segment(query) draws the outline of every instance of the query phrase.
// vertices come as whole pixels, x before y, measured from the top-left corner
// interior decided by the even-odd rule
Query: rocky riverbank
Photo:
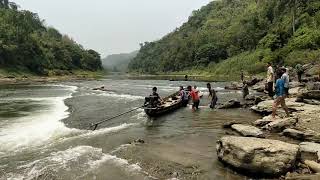
[[[252,103],[251,110],[262,115],[264,117],[255,121],[250,124],[238,124],[234,121],[223,126],[235,132],[232,136],[225,136],[217,141],[217,151],[218,159],[225,164],[231,167],[240,173],[247,174],[251,174],[248,176],[267,177],[274,177],[284,179],[319,179],[318,173],[320,173],[320,123],[319,119],[320,115],[320,93],[319,82],[311,82],[302,84],[295,82],[291,83],[290,97],[285,100],[291,113],[291,117],[285,118],[285,113],[282,109],[278,109],[276,119],[272,119],[271,115],[273,99],[267,97],[263,92],[263,81],[251,87],[251,97],[240,104],[247,104],[258,97],[262,102],[256,103]],[[235,102],[237,100],[232,100],[232,104],[238,104],[238,107],[245,107]],[[227,102],[225,107],[229,107],[231,102]],[[231,85],[239,90],[238,85]]]

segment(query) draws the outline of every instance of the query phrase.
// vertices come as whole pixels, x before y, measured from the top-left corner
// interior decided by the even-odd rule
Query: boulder
[[[252,89],[258,92],[264,92],[265,90],[265,84],[260,83],[252,87]]]
[[[320,173],[320,164],[314,161],[307,160],[303,162],[312,170],[312,171],[316,173]]]
[[[302,99],[303,102],[307,104],[314,105],[320,105],[320,101],[312,99]]]
[[[275,120],[262,127],[262,129],[268,130],[274,132],[281,132],[285,129],[295,125],[298,121],[298,118],[293,118],[289,117],[291,118],[286,118],[282,119],[278,118]]]
[[[298,97],[298,98],[305,99],[311,99],[320,100],[320,90],[310,90],[312,91],[307,91],[299,94]]]
[[[264,117],[262,118],[264,119],[259,119],[254,122],[253,121],[253,125],[260,127],[265,126],[267,124],[271,123],[273,121],[271,116],[266,116]]]
[[[264,134],[260,129],[253,126],[247,125],[237,124],[235,124],[231,126],[232,129],[236,131],[243,136],[248,137],[264,137]]]
[[[313,83],[308,83],[307,85],[307,89],[310,90],[320,90],[320,82],[311,82]]]
[[[241,83],[233,82],[229,85],[225,86],[225,89],[228,90],[241,90],[243,86]]]
[[[221,109],[225,109],[240,108],[241,106],[241,105],[240,101],[236,100],[237,99],[234,99],[230,100],[225,104],[218,108]]]
[[[263,81],[263,79],[253,78],[252,80],[248,81],[247,82],[248,86],[253,86],[262,81]]]
[[[245,98],[245,100],[249,101],[253,101],[257,98],[253,95],[247,95]]]
[[[225,128],[231,128],[232,125],[237,124],[239,124],[235,121],[230,121],[232,122],[228,122],[224,123],[222,127]]]
[[[220,139],[217,143],[217,151],[218,159],[223,162],[232,166],[237,169],[252,173],[261,175],[265,175],[276,176],[284,174],[288,171],[295,165],[298,153],[299,146],[297,145],[291,144],[276,140],[254,138],[252,137],[245,137],[225,136]]]
[[[285,177],[285,180],[319,180],[320,174],[297,174],[291,173]]]
[[[305,140],[307,138],[308,134],[308,133],[294,129],[288,128],[289,129],[285,129],[283,132],[283,135],[289,137],[293,138],[294,139],[301,140]]]
[[[268,115],[272,113],[272,106],[274,101],[272,100],[265,100],[267,101],[260,102],[260,103],[256,105],[251,107],[251,110],[257,113],[264,115]],[[287,107],[288,105],[289,111],[293,112],[298,111],[305,110],[305,104],[303,103],[296,102],[296,98],[288,98],[287,97],[286,102]],[[284,113],[283,109],[279,107],[277,111],[278,112]]]
[[[303,142],[299,144],[299,150],[301,155],[301,159],[302,161],[309,160],[317,162],[320,162],[320,144],[316,143],[308,142]]]

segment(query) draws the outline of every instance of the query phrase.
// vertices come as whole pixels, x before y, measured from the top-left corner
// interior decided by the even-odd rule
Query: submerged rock
[[[232,166],[239,170],[244,170],[251,173],[262,175],[268,175],[275,176],[284,174],[294,166],[298,153],[299,146],[291,144],[276,140],[254,138],[252,137],[244,137],[226,136],[221,138],[221,140],[217,141],[217,153],[219,160]]]
[[[241,90],[243,86],[243,84],[241,83],[236,82],[232,82],[231,85],[229,85],[225,86],[225,89],[228,90]]]
[[[230,100],[226,103],[220,107],[218,108],[221,109],[226,109],[239,108],[241,107],[241,105],[240,101],[236,100],[238,99],[233,99],[231,100]]]
[[[319,162],[320,160],[320,144],[316,143],[308,142],[303,142],[299,144],[299,150],[301,155],[301,159],[302,161],[309,160]]]
[[[264,137],[264,133],[260,129],[253,126],[247,125],[237,124],[235,124],[231,126],[231,128],[239,133],[244,136],[249,137]]]

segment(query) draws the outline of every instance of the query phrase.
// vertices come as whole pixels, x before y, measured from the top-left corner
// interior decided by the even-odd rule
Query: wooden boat
[[[179,92],[177,92],[163,99],[165,101],[160,105],[158,105],[154,106],[152,102],[153,101],[152,96],[148,97],[146,97],[146,101],[144,106],[144,110],[147,115],[151,117],[155,117],[163,115],[178,109],[181,107],[182,107],[183,103],[179,95]]]

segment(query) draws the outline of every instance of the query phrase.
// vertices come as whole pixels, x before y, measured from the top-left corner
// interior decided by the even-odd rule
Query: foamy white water
[[[72,92],[74,92],[77,87],[67,86],[61,86],[63,87],[67,87],[71,92],[67,95],[63,97],[24,98],[20,98],[8,99],[6,100],[13,100],[17,101],[22,100],[39,101],[39,103],[44,105],[48,105],[48,109],[39,110],[29,115],[11,120],[10,123],[0,128],[0,152],[12,152],[24,150],[26,148],[34,147],[39,146],[45,143],[50,140],[53,140],[61,138],[68,134],[73,133],[79,131],[79,130],[67,128],[60,120],[69,117],[68,107],[64,104],[64,100],[71,97]]]
[[[6,178],[11,179],[34,179],[45,173],[56,173],[63,174],[65,173],[72,174],[76,173],[78,177],[84,176],[90,172],[95,170],[99,168],[104,165],[111,165],[120,168],[120,169],[129,173],[138,173],[141,171],[141,167],[137,164],[130,164],[126,159],[122,159],[110,154],[103,153],[102,149],[89,146],[79,146],[71,148],[65,150],[52,153],[48,156],[44,158],[36,160],[32,162],[25,165],[20,166],[19,169],[23,172],[20,174],[8,174]],[[76,168],[73,167],[76,166]]]

